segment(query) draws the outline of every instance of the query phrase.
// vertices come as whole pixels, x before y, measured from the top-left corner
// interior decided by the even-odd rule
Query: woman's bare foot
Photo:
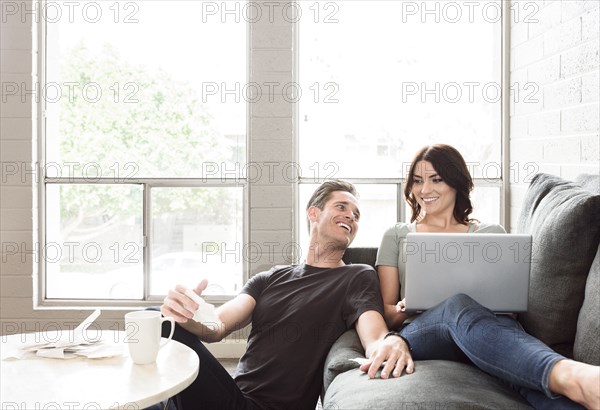
[[[553,392],[567,397],[591,410],[596,410],[600,409],[600,367],[566,359],[558,361],[550,372],[549,381],[549,388]]]

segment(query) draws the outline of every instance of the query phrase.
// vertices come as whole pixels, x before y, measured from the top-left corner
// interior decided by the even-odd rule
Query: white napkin
[[[362,357],[358,357],[356,358],[348,359],[355,362],[359,364],[360,365],[362,365],[369,362],[370,361],[366,358]],[[383,367],[387,362],[388,361],[384,361],[381,365],[380,367]]]
[[[184,294],[190,298],[200,306],[198,308],[194,314],[193,319],[197,322],[199,322],[210,328],[220,325],[221,323],[215,312],[215,308],[214,305],[208,303],[202,298],[198,295],[192,290],[188,289]]]
[[[94,331],[94,338],[89,337],[86,332],[87,328],[100,316],[101,310],[97,309],[71,332],[64,332],[59,341],[53,343],[54,347],[60,348],[63,347],[69,347],[87,344],[91,344],[99,341],[98,335]]]

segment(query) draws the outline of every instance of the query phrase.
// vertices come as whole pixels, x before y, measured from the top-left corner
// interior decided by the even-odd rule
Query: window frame
[[[500,1],[502,14],[500,21],[498,50],[500,55],[500,85],[502,92],[500,103],[500,133],[500,163],[501,175],[497,178],[473,178],[474,188],[481,187],[499,187],[499,222],[509,233],[511,227],[506,224],[510,220],[509,187],[510,183],[507,179],[510,175],[511,166],[509,156],[510,140],[509,136],[510,128],[510,31],[511,13],[511,2]],[[404,175],[400,178],[342,178],[354,184],[397,184],[397,196],[396,209],[397,221],[391,221],[390,226],[395,222],[406,222],[406,211],[407,205],[404,199],[403,189],[406,179]],[[304,207],[299,202],[299,184],[307,184],[322,183],[326,179],[317,179],[309,177],[300,177],[294,193],[295,213],[297,217],[295,221],[296,226],[294,234],[295,240],[299,242],[300,234],[305,218]],[[300,64],[299,37],[298,33],[300,29],[298,23],[293,37],[295,52],[295,58],[294,69],[295,73],[299,73]],[[296,162],[300,163],[298,144],[300,143],[300,134],[299,123],[295,120],[294,135],[294,144],[296,148]],[[295,104],[294,117],[299,118],[299,104]]]
[[[151,266],[151,219],[150,195],[152,187],[197,188],[237,187],[242,188],[242,241],[248,244],[250,235],[250,192],[248,178],[243,176],[228,177],[174,178],[116,178],[106,177],[94,178],[94,183],[85,178],[61,177],[46,178],[43,171],[46,165],[46,132],[47,104],[43,97],[36,102],[37,128],[36,143],[37,152],[33,154],[38,163],[37,191],[34,197],[38,200],[37,213],[37,242],[38,246],[37,259],[34,263],[38,270],[34,272],[34,309],[53,309],[64,308],[71,309],[90,308],[125,309],[155,306],[163,300],[162,295],[149,295],[149,278]],[[46,209],[46,187],[50,184],[66,184],[102,184],[117,185],[122,184],[141,185],[143,189],[142,233],[143,284],[143,299],[73,299],[54,298],[50,299],[46,297],[47,272],[46,257],[43,251],[47,242]],[[46,84],[48,67],[47,44],[47,20],[41,17],[38,21],[33,23],[34,36],[37,40],[37,69],[39,84]],[[245,153],[247,162],[250,162],[250,105],[245,103]],[[246,21],[246,41],[245,52],[246,66],[245,81],[248,82],[250,77],[250,24]],[[210,303],[221,304],[233,298],[233,296],[221,295],[209,295],[204,298]],[[242,265],[243,286],[250,277],[250,262],[243,258]]]

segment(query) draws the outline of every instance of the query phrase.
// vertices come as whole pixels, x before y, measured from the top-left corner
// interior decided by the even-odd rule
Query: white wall
[[[513,8],[521,9],[520,18],[512,17],[511,42],[511,85],[521,84],[521,94],[511,96],[510,146],[509,158],[514,173],[511,177],[510,225],[515,228],[524,193],[527,187],[527,177],[533,170],[550,173],[570,179],[583,172],[598,174],[600,170],[599,105],[599,68],[600,22],[598,1],[549,0],[533,2],[513,2]],[[524,5],[528,3],[536,4],[526,10]],[[526,96],[534,97],[526,100]]]
[[[37,176],[25,172],[33,169],[36,152],[37,121],[34,98],[30,95],[21,100],[20,88],[31,90],[38,76],[33,64],[38,55],[33,45],[35,37],[32,16],[8,18],[6,8],[13,5],[3,0],[0,4],[1,15],[0,38],[0,82],[2,89],[2,99],[0,103],[0,161],[2,161],[0,195],[0,315],[2,322],[2,333],[13,331],[13,327],[17,326],[33,330],[38,319],[48,320],[52,319],[61,320],[79,316],[80,312],[33,312],[33,276],[36,271],[36,254],[32,252],[37,234],[37,202],[35,194]],[[31,2],[23,2],[24,7],[31,9]],[[14,83],[18,84],[18,89],[11,89]]]

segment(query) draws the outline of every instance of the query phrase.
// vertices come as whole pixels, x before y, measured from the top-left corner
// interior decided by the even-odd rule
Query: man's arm
[[[245,326],[250,323],[252,317],[252,313],[256,305],[255,299],[247,294],[241,294],[214,310],[220,322],[213,325],[207,326],[193,320],[192,318],[198,306],[192,299],[185,295],[187,289],[181,285],[177,285],[175,289],[170,291],[164,300],[160,310],[163,315],[173,317],[177,323],[190,332],[198,336],[200,340],[211,343],[220,341],[230,333]],[[199,296],[206,287],[208,281],[203,280],[194,290]]]
[[[383,318],[379,312],[372,310],[362,313],[356,323],[356,328],[358,335],[365,350],[365,355],[370,361],[360,366],[361,370],[367,372],[369,378],[374,378],[378,370],[384,361],[387,361],[380,376],[384,379],[388,378],[390,374],[394,377],[399,377],[404,369],[410,374],[414,371],[414,363],[410,354],[408,346],[402,338],[393,335],[389,337],[385,337],[388,333],[388,329]]]

